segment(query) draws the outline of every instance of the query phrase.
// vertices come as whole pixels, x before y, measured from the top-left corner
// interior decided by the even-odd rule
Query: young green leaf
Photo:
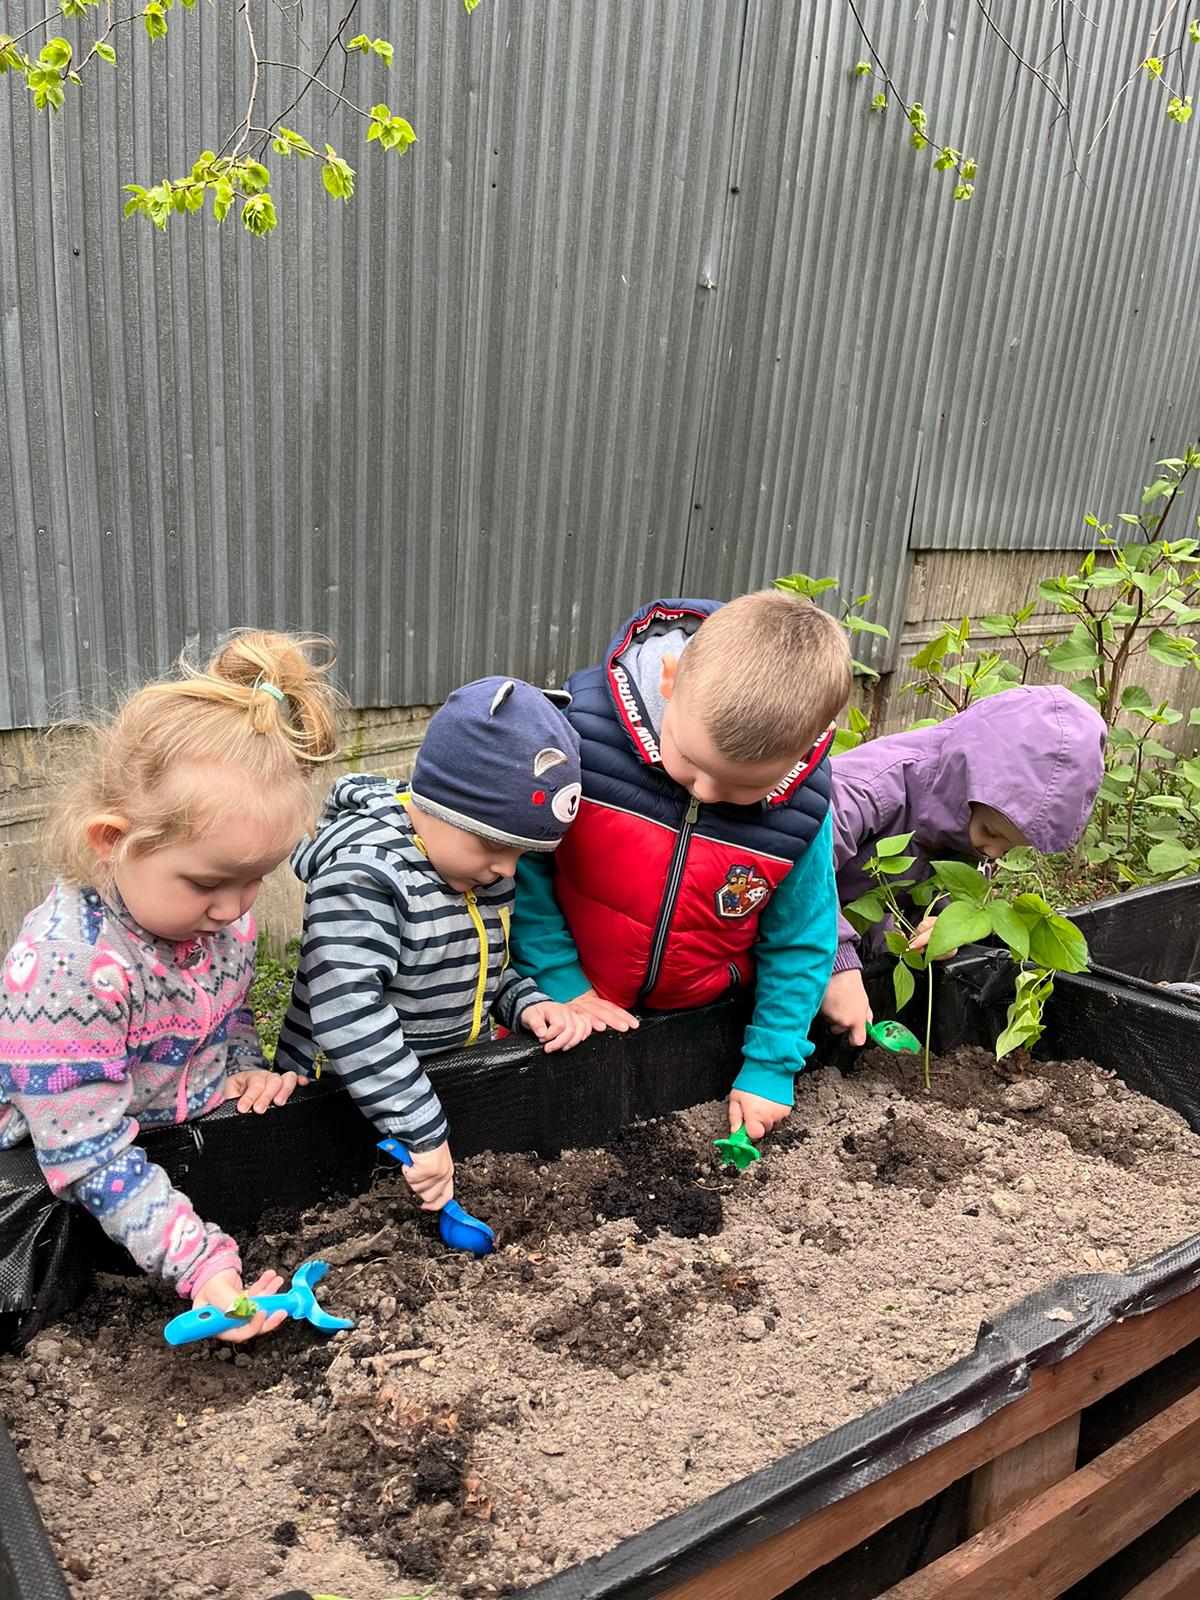
[[[1148,853],[1146,859],[1150,872],[1158,876],[1169,876],[1184,870],[1194,869],[1197,862],[1197,853],[1175,840],[1164,840],[1151,848]]]
[[[117,55],[115,49],[105,41],[101,40],[96,42],[93,48],[96,55],[107,63],[115,66],[117,62]]]
[[[1080,972],[1087,971],[1088,951],[1085,936],[1076,926],[1057,913],[1050,913],[1032,926],[1030,933],[1029,955],[1032,961],[1052,971]]]
[[[148,36],[152,41],[166,36],[168,27],[163,4],[158,0],[149,0],[143,11],[144,24]]]
[[[1006,944],[1016,960],[1021,961],[1028,959],[1030,943],[1029,931],[1025,923],[1009,903],[995,898],[988,907],[992,921],[993,930]]]
[[[267,193],[259,193],[246,200],[242,209],[242,224],[252,235],[260,237],[273,230],[277,225],[277,216],[271,196]]]
[[[55,36],[46,41],[39,52],[38,60],[46,68],[61,70],[67,66],[72,56],[72,47],[69,41],[59,36]]]
[[[877,858],[874,864],[874,870],[886,876],[893,877],[898,877],[907,872],[915,863],[917,858],[911,854],[906,856]]]
[[[1173,636],[1160,628],[1156,628],[1151,632],[1146,645],[1147,653],[1155,660],[1166,666],[1177,668],[1194,663],[1196,656],[1196,648],[1192,641],[1183,637]]]
[[[1094,670],[1100,663],[1100,656],[1094,634],[1086,624],[1079,622],[1073,628],[1067,638],[1049,650],[1046,655],[1047,662],[1057,670],[1069,672],[1086,672]]]
[[[992,930],[992,920],[988,910],[962,901],[954,901],[939,914],[926,947],[929,959],[934,960],[987,936]]]
[[[949,860],[931,862],[932,874],[938,883],[957,898],[966,900],[976,905],[981,905],[988,899],[989,885],[981,872],[964,862]]]
[[[1153,710],[1153,703],[1147,690],[1142,685],[1128,685],[1123,689],[1120,701],[1121,709],[1125,711],[1148,713]]]
[[[886,837],[876,842],[875,853],[877,857],[884,858],[899,855],[905,851],[914,835],[911,831],[906,834]]]
[[[909,968],[902,962],[898,962],[893,968],[893,985],[897,1011],[901,1011],[913,996],[915,989],[915,981]]]
[[[871,891],[842,907],[843,914],[859,932],[863,932],[884,918],[886,911],[881,895],[876,891]]]
[[[322,170],[323,183],[328,192],[333,198],[348,201],[353,196],[355,172],[344,159],[336,155],[332,146],[326,144],[326,157]]]

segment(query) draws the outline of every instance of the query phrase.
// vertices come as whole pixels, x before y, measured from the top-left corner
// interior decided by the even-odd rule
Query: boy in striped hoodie
[[[568,699],[512,679],[486,678],[457,689],[430,722],[407,792],[382,777],[350,775],[335,784],[315,838],[298,846],[291,863],[307,888],[300,962],[277,1053],[276,1068],[311,1076],[320,1052],[380,1132],[403,1140],[415,1158],[403,1173],[426,1210],[439,1210],[453,1194],[453,1167],[444,1112],[421,1063],[427,1057],[475,1042],[492,1016],[507,1029],[526,1028],[549,1050],[572,1048],[593,1030],[589,1019],[548,997],[509,966],[509,929],[517,859],[525,852],[553,852],[578,812],[580,793],[579,739],[559,706]]]

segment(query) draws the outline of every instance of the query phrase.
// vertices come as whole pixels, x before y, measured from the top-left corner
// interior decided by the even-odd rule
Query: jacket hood
[[[292,854],[291,865],[302,882],[309,883],[341,850],[366,848],[396,857],[393,865],[433,872],[423,854],[414,843],[411,825],[399,797],[398,783],[382,776],[353,774],[337,779],[325,803],[315,836],[302,841]]]
[[[1041,854],[1068,850],[1084,831],[1102,777],[1106,727],[1098,712],[1062,686],[1030,686],[1009,690],[983,700],[934,727],[870,742],[834,760],[835,787],[859,781],[879,794],[897,788],[896,807],[925,850],[970,851],[968,830],[971,804],[986,804],[1004,815]],[[887,763],[881,768],[879,750],[887,744]]]

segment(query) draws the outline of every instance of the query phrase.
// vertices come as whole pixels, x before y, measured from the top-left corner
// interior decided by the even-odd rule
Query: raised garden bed
[[[394,1173],[359,1198],[300,1217],[265,1218],[257,1251],[289,1263],[316,1249],[340,1255],[324,1298],[360,1319],[356,1332],[330,1344],[291,1329],[238,1357],[166,1352],[156,1332],[173,1307],[141,1280],[115,1280],[5,1371],[0,1410],[12,1423],[80,1600],[239,1593],[258,1600],[294,1585],[370,1600],[404,1593],[395,1557],[419,1594],[532,1593],[545,1600],[624,1595],[872,1597],[958,1548],[960,1565],[984,1558],[962,1538],[1007,1510],[1015,1482],[1025,1497],[1180,1393],[1161,1363],[1200,1337],[1200,1248],[1179,1244],[1137,1272],[1126,1265],[1197,1231],[1196,1143],[1179,1121],[1082,1066],[998,1074],[980,1054],[941,1064],[930,1101],[907,1064],[875,1055],[849,1078],[813,1073],[792,1123],[761,1168],[737,1181],[711,1170],[706,1143],[719,1124],[712,1105],[614,1140],[619,1125],[723,1089],[735,1054],[738,1019],[722,1012],[663,1021],[562,1062],[509,1045],[450,1064],[442,1078],[461,1148],[541,1146],[539,1159],[486,1154],[463,1173],[467,1202],[501,1225],[504,1249],[483,1265],[444,1255],[409,1208]],[[370,1143],[334,1092],[276,1125],[275,1160],[310,1183],[324,1181],[318,1147],[326,1141],[355,1185],[370,1177]],[[264,1186],[250,1151],[232,1161],[250,1118],[174,1150],[204,1208],[242,1228]],[[1136,1470],[1154,1477],[1144,1526],[1167,1515],[1190,1468],[1145,1468],[1189,1439],[1187,1419],[1134,1448]],[[1113,1541],[1066,1539],[1055,1506],[1043,1507],[1064,1587],[1106,1559]],[[570,1142],[607,1146],[554,1163],[547,1133],[583,1128]],[[1019,1589],[988,1566],[980,1593],[1062,1593],[1064,1588]],[[980,1320],[1045,1283],[1041,1290],[974,1336]],[[1007,1574],[1034,1548],[1016,1529]],[[1103,1422],[1104,1394],[1120,1393],[1121,1416]],[[11,1588],[11,1594],[53,1600],[53,1589]],[[1139,1406],[1124,1387],[1147,1371]],[[1121,1544],[1141,1530],[1121,1516]]]

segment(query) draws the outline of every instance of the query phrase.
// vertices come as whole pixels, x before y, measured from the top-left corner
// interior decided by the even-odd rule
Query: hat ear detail
[[[566,753],[555,747],[545,747],[537,752],[533,760],[533,776],[538,779],[555,766],[568,763],[569,759]]]
[[[500,684],[493,697],[489,710],[489,716],[494,716],[507,699],[515,692],[515,681],[510,679]]]

